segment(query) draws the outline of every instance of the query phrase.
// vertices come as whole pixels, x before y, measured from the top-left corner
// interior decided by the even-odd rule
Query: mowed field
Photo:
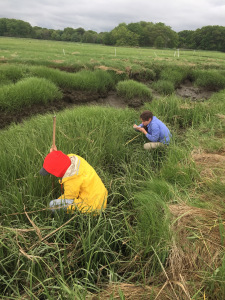
[[[1,299],[180,299],[225,299],[225,103],[225,53],[192,50],[131,48],[0,37],[0,115],[1,119],[0,144],[0,187],[0,291]],[[53,118],[56,114],[56,146],[65,153],[75,153],[83,157],[94,167],[109,191],[107,210],[99,215],[85,215],[77,211],[72,215],[61,212],[53,216],[48,206],[49,201],[59,197],[61,192],[57,177],[42,178],[38,173],[52,144]],[[168,126],[173,136],[170,147],[148,151],[144,150],[145,137],[133,130],[133,124],[139,121],[139,115],[144,109],[149,109]],[[112,98],[117,105],[110,105]],[[180,93],[182,87],[185,92]]]

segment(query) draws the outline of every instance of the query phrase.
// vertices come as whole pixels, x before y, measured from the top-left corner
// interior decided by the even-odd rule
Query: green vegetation
[[[41,78],[40,79],[31,77],[21,80],[15,84],[10,84],[0,87],[0,110],[6,110],[11,111],[23,108],[25,106],[31,106],[34,104],[39,103],[46,104],[53,101],[53,100],[57,100],[62,98],[62,94],[55,85],[51,82],[45,79]]]
[[[53,216],[48,207],[49,201],[59,196],[61,192],[57,178],[40,176],[39,171],[52,143],[52,114],[38,115],[18,125],[13,124],[0,132],[0,190],[1,215],[0,220],[0,299],[90,299],[125,298],[141,285],[140,298],[154,299],[158,295],[173,299],[212,299],[223,299],[225,295],[224,286],[225,275],[224,253],[225,241],[224,218],[224,181],[225,109],[224,102],[225,92],[223,82],[225,68],[224,54],[215,52],[202,52],[180,51],[179,59],[171,50],[119,48],[105,47],[94,45],[89,46],[78,44],[1,38],[0,60],[0,112],[4,115],[7,111],[19,113],[25,107],[37,103],[47,106],[48,102],[61,101],[65,90],[105,94],[109,91],[115,91],[129,102],[134,96],[146,102],[139,110],[91,106],[76,106],[57,113],[56,145],[65,153],[75,153],[83,157],[94,167],[109,191],[107,211],[98,216],[76,213],[72,215],[61,212]],[[146,138],[132,129],[132,125],[144,109],[149,109],[169,127],[173,135],[170,146],[148,152],[142,148]],[[217,91],[209,100],[196,102],[178,97],[174,93],[175,87],[186,80]],[[131,285],[128,295],[121,284]],[[154,90],[158,90],[163,96],[154,97]],[[107,291],[110,286],[115,286],[115,290]]]
[[[189,77],[190,69],[188,68],[183,67],[185,66],[180,67],[176,66],[174,67],[170,66],[165,68],[164,68],[160,74],[160,79],[162,80],[166,80],[170,81],[174,84],[175,88],[179,86],[179,84],[183,82],[183,81]]]
[[[55,84],[61,88],[67,88],[76,90],[96,92],[104,92],[113,88],[115,84],[112,77],[107,73],[101,70],[90,71],[88,70],[83,70],[74,74],[69,73],[57,70],[53,70],[46,67],[33,67],[29,70],[32,75],[43,78],[43,77],[48,79],[55,83]]]
[[[58,101],[63,97],[59,95],[67,90],[74,91],[85,91],[89,93],[97,93],[105,96],[109,91],[117,90],[119,95],[123,95],[127,99],[139,97],[141,103],[147,99],[152,99],[152,95],[154,90],[163,95],[171,95],[179,85],[188,80],[193,82],[197,86],[204,87],[210,90],[217,91],[223,89],[225,85],[225,68],[222,54],[214,52],[200,52],[180,51],[179,57],[174,55],[174,51],[166,50],[121,48],[117,48],[116,53],[114,48],[95,45],[90,47],[85,44],[69,43],[64,43],[53,41],[41,41],[24,39],[1,38],[1,58],[0,79],[1,109],[15,110],[18,107],[23,107],[30,105],[31,97],[38,103],[43,102]],[[35,95],[35,84],[31,84],[35,78],[45,79],[46,85],[51,83],[56,86],[49,88],[49,93],[39,99],[37,93]],[[22,94],[18,95],[17,90],[21,86],[28,84],[32,76],[30,91],[23,97]],[[55,92],[50,92],[52,88]]]
[[[163,95],[168,95],[172,94],[175,90],[174,86],[172,82],[168,80],[158,80],[158,81],[152,84],[152,88],[158,92]]]
[[[194,81],[197,86],[204,87],[210,90],[214,90],[216,91],[225,88],[225,74],[222,72],[217,71],[219,70],[195,70],[192,75],[194,79]]]
[[[82,28],[75,28],[68,27],[61,30],[56,30],[38,27],[36,26],[32,27],[29,23],[21,20],[2,18],[0,18],[0,36],[11,37],[30,38],[42,40],[49,40],[70,42],[87,43],[103,44],[105,45],[141,47],[155,47],[159,49],[168,48],[175,48],[203,50],[218,51],[225,52],[225,27],[216,25],[203,27],[194,31],[192,30],[184,30],[177,33],[168,26],[161,22],[157,23],[141,21],[136,23],[121,23],[109,32],[104,32],[98,33],[92,30],[86,30]]]
[[[128,100],[132,99],[136,97],[142,98],[144,100],[152,100],[152,93],[150,89],[145,85],[141,83],[137,82],[133,80],[124,80],[126,81],[121,81],[118,83],[116,88],[117,90],[118,95],[127,99]]]

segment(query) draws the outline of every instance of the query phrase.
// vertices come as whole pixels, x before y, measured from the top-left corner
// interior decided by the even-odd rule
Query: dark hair
[[[143,111],[140,116],[140,117],[143,121],[147,121],[151,118],[152,120],[153,116],[153,113],[151,111],[147,110]]]

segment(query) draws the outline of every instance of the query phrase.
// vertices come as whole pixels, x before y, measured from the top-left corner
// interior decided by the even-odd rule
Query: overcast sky
[[[111,0],[19,0],[0,0],[0,18],[10,18],[22,20],[30,23],[32,27],[37,26],[44,27],[50,29],[63,29],[67,27],[77,28],[81,27],[87,30],[93,30],[97,32],[110,31],[120,23],[124,22],[127,24],[134,22],[144,21],[156,23],[161,22],[178,32],[182,30],[195,30],[204,26],[211,25],[218,25],[225,26],[225,0]]]

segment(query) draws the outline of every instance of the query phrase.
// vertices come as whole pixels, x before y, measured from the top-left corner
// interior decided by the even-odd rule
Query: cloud
[[[67,27],[77,28],[82,27],[86,30],[90,29],[98,32],[105,31],[109,31],[116,27],[121,22],[129,23],[143,21],[156,23],[161,22],[171,27],[174,31],[189,30],[194,30],[209,25],[218,25],[225,26],[225,5],[223,0],[182,0],[178,1],[174,0],[169,1],[165,0],[152,1],[146,0],[116,0],[112,1],[98,0],[66,0],[62,1],[58,0],[22,0],[18,1],[12,0],[4,0],[0,2],[0,18],[13,18],[22,20],[28,22],[33,26],[45,27],[51,29],[63,29]]]

